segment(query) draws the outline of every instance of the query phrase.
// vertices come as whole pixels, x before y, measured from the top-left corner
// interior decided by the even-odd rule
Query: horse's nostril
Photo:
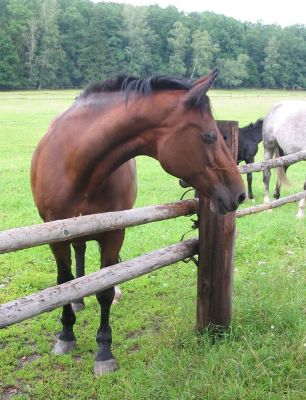
[[[245,200],[247,196],[246,197],[246,193],[242,193],[238,198],[238,204],[240,204]]]

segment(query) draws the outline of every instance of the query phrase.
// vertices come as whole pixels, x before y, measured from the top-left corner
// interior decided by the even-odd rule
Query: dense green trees
[[[279,75],[280,69],[280,65],[277,60],[280,58],[279,49],[279,45],[276,37],[272,36],[269,40],[264,50],[266,56],[263,61],[264,69],[262,76],[263,76],[263,82],[265,86],[273,88],[277,87],[277,78]]]
[[[122,35],[125,40],[124,43],[124,56],[125,72],[130,74],[139,75],[153,74],[152,61],[152,55],[151,50],[154,46],[156,36],[148,24],[148,11],[147,7],[134,7],[130,5],[125,5],[123,8],[123,28]]]
[[[198,77],[208,72],[212,65],[212,60],[220,50],[219,45],[212,42],[211,37],[207,30],[202,31],[198,29],[193,32],[191,45],[192,51],[192,67],[191,78]]]
[[[140,7],[104,2],[94,3],[89,0],[0,0],[0,89],[25,88],[81,87],[91,81],[102,79],[124,72],[137,75],[168,74],[182,76],[195,79],[215,66],[220,67],[220,76],[216,84],[220,87],[239,87],[306,88],[306,26],[296,26],[284,28],[274,25],[243,23],[231,18],[209,12],[184,14],[172,6],[163,9],[158,6]]]

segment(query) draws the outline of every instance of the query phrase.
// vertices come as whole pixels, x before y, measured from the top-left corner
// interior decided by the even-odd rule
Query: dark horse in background
[[[259,118],[255,123],[251,123],[243,128],[239,128],[238,135],[238,151],[237,164],[244,160],[246,164],[253,163],[258,150],[258,145],[262,140],[262,130],[263,120]],[[248,191],[248,199],[254,199],[252,188],[252,173],[247,173]],[[188,187],[188,184],[182,180],[180,180],[180,185],[185,188]],[[196,198],[198,195],[196,192]]]
[[[259,118],[255,123],[251,123],[245,127],[239,128],[238,141],[238,151],[237,164],[244,160],[246,164],[253,163],[258,150],[258,145],[262,140],[262,130],[263,120]],[[249,199],[255,199],[252,191],[252,173],[247,173],[248,191],[248,195]]]
[[[136,191],[135,161],[128,161],[139,155],[146,155],[157,159],[165,171],[176,177],[184,179],[190,185],[211,199],[212,209],[222,214],[235,210],[246,197],[242,178],[226,146],[211,112],[210,103],[206,93],[218,75],[215,69],[211,73],[193,83],[189,81],[170,77],[154,77],[147,79],[139,79],[132,77],[120,77],[90,86],[69,108],[52,122],[46,134],[41,140],[33,155],[31,171],[31,182],[35,203],[43,220],[48,221],[101,212],[132,207]],[[99,348],[96,357],[94,371],[97,376],[114,370],[118,367],[111,350],[112,335],[109,321],[110,309],[114,296],[114,287],[95,294],[101,307],[100,324],[96,337]],[[101,268],[117,263],[124,236],[123,229],[84,237],[81,241],[96,240],[101,248]],[[72,305],[64,305],[61,319],[62,329],[54,348],[55,353],[65,353],[75,347],[76,341],[73,329],[76,319]],[[58,284],[74,279],[71,269],[71,247],[69,241],[50,244],[58,269]],[[122,197],[124,191],[127,195]]]

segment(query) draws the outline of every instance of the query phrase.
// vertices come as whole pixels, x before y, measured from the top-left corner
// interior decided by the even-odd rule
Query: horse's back
[[[95,123],[95,118],[88,118],[88,114],[83,116],[76,108],[72,107],[51,122],[48,130],[39,143],[32,157],[31,172],[31,185],[35,202],[41,216],[46,221],[67,218],[75,216],[128,209],[133,207],[136,198],[137,184],[135,160],[131,159],[121,165],[107,176],[99,178],[99,170],[103,171],[103,159],[95,158],[95,148],[86,147],[88,143],[86,139],[90,133],[91,125]],[[88,175],[84,176],[84,157],[97,177],[93,183],[89,182]],[[81,157],[77,158],[76,154],[80,153]],[[89,124],[84,123],[88,120]]]
[[[306,149],[306,101],[300,100],[287,100],[274,105],[265,118],[263,125],[263,137],[264,145],[268,146],[272,143],[277,144],[282,148],[285,154],[289,154]]]

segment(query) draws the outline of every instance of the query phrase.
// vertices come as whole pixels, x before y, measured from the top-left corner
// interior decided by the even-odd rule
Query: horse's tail
[[[277,167],[277,174],[278,180],[280,184],[284,184],[288,186],[291,184],[286,175],[285,167],[283,166],[279,166],[281,167]],[[276,146],[275,157],[280,157],[284,156],[284,152],[283,151],[280,147],[279,145]]]

